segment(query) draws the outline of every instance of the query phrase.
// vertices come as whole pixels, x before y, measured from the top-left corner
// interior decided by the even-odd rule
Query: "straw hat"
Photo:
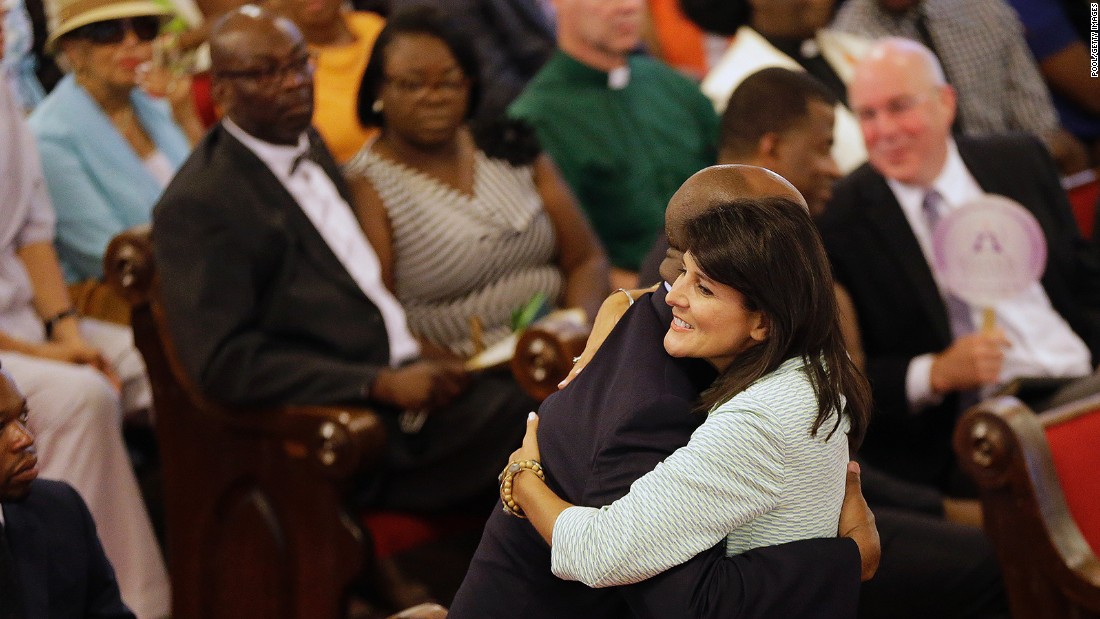
[[[115,19],[150,15],[168,17],[172,16],[174,12],[168,2],[159,2],[155,0],[45,0],[48,17],[48,26],[49,34],[45,46],[46,52],[54,53],[58,38],[80,27],[93,23]]]

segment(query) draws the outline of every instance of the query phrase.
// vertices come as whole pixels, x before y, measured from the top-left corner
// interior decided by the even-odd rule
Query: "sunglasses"
[[[157,16],[138,16],[136,17],[115,19],[91,23],[76,29],[72,32],[72,36],[90,41],[95,44],[117,44],[122,42],[125,38],[127,31],[133,32],[138,41],[147,42],[154,40],[159,35],[161,24],[161,18]]]

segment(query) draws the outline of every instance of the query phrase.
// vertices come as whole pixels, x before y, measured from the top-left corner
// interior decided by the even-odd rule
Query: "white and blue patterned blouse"
[[[552,571],[556,576],[596,587],[619,585],[641,581],[679,564],[725,539],[728,556],[751,549],[795,540],[836,536],[848,462],[847,417],[828,441],[835,418],[827,420],[814,438],[810,432],[819,405],[802,360],[787,359],[781,366],[711,412],[688,442],[632,485],[628,494],[604,508],[570,507],[555,522],[552,537]]]

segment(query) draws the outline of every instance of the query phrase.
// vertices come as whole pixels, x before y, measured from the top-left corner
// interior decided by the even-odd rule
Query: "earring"
[[[378,114],[382,113],[383,109],[383,103],[381,99],[376,99],[373,104],[371,108],[374,113]]]

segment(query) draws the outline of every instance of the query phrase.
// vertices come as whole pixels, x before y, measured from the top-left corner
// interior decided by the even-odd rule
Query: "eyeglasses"
[[[227,78],[252,80],[260,88],[272,90],[284,83],[287,77],[291,76],[302,77],[311,77],[315,68],[315,59],[313,53],[304,53],[280,65],[272,64],[266,67],[250,69],[232,70],[218,70],[216,75]]]
[[[91,23],[76,29],[72,32],[71,36],[87,40],[100,45],[121,43],[125,38],[127,31],[133,32],[138,41],[146,42],[154,40],[159,35],[161,24],[161,18],[157,16],[138,16],[136,17],[115,19]]]
[[[420,96],[436,90],[448,95],[455,95],[463,93],[469,86],[469,80],[463,75],[454,75],[434,81],[428,81],[421,78],[416,78],[385,75],[386,83],[398,90],[414,96]]]

